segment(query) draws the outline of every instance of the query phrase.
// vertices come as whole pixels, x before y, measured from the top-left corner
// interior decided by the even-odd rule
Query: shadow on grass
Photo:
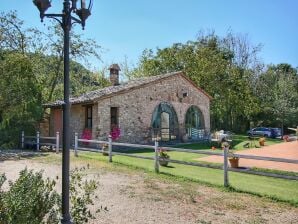
[[[188,144],[179,144],[171,146],[171,147],[176,148],[182,148],[196,150],[209,150],[211,147],[209,143],[192,143]],[[154,149],[143,148],[139,149],[141,148],[123,147],[113,147],[113,151],[118,152],[123,152],[131,154],[138,153],[150,153],[154,152]]]
[[[161,166],[164,168],[174,168],[176,167],[172,166],[166,165],[168,166]]]

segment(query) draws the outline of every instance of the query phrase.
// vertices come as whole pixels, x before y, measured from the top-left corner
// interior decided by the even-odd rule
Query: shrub
[[[55,181],[51,180],[48,178],[44,180],[42,176],[42,172],[38,172],[34,173],[30,170],[25,169],[20,172],[19,178],[14,182],[9,182],[10,191],[4,192],[1,189],[1,200],[2,208],[0,212],[0,217],[1,223],[26,224],[35,224],[43,223],[44,217],[51,212],[59,200],[59,195],[52,189],[55,185]],[[0,186],[1,187],[6,179],[4,175],[3,176],[4,180]]]
[[[61,196],[54,189],[56,182],[48,178],[44,179],[42,175],[42,171],[34,173],[32,170],[23,169],[20,173],[19,178],[14,182],[9,182],[9,191],[4,191],[2,187],[6,180],[5,174],[0,175],[0,224],[21,224],[60,223],[61,213],[60,215],[61,207]],[[76,169],[71,171],[70,180],[70,188],[71,216],[75,224],[87,223],[89,219],[94,217],[87,205],[93,204],[93,197],[95,190],[97,187],[97,182],[93,180],[88,181],[83,179],[83,174],[82,172],[86,168]]]

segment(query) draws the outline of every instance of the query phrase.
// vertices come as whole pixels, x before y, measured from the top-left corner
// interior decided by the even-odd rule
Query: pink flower
[[[112,140],[116,140],[120,137],[120,133],[121,133],[119,128],[118,127],[114,127],[111,132],[110,134],[112,138]]]
[[[92,138],[92,133],[90,129],[84,129],[81,137],[82,139],[91,140]],[[90,144],[88,142],[84,142],[86,144]]]

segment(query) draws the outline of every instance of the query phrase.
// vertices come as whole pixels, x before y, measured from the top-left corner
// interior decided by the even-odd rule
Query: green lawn
[[[298,206],[298,181],[290,180],[286,180],[268,177],[254,175],[241,173],[229,172],[231,189],[267,197],[281,201],[285,201]],[[215,169],[183,165],[172,163],[170,163],[168,167],[160,167],[160,173],[168,176],[181,178],[215,186],[223,187],[223,171]],[[154,172],[154,161],[150,160],[127,157],[128,156],[113,156],[113,163],[122,164],[131,167],[148,171]],[[188,153],[172,151],[168,153],[172,159],[190,162],[196,162],[196,159],[200,157],[207,156],[194,153]],[[222,153],[222,149],[211,150],[212,145],[208,143],[195,143],[191,144],[187,144],[176,146],[180,148],[186,148],[196,150],[201,150]],[[248,140],[246,136],[240,135],[235,135],[233,139],[233,148],[236,150],[245,150],[243,146]],[[92,159],[104,161],[108,161],[107,157],[103,156],[99,153],[83,152],[85,153],[80,153],[80,158]],[[136,151],[134,150],[128,152],[128,153],[145,156],[153,157],[155,153],[148,149],[146,149]],[[280,140],[271,139],[267,139],[266,142],[267,145],[275,144],[281,142]],[[257,140],[255,144],[259,144]]]
[[[261,196],[269,197],[275,200],[288,202],[298,207],[298,181],[290,180],[286,180],[268,177],[239,173],[229,172],[230,182],[232,189],[241,192],[245,192]],[[168,167],[160,167],[160,173],[174,178],[178,177],[184,179],[199,182],[209,185],[223,187],[223,171],[215,169],[182,165],[178,164],[170,163]],[[150,160],[140,159],[116,155],[118,156],[113,156],[113,163],[125,165],[133,168],[142,169],[147,171],[154,172],[154,161]],[[198,158],[197,154],[174,152],[170,152],[171,158],[187,161],[193,161],[194,157]],[[81,152],[79,155],[80,158],[108,161],[108,157],[103,156],[99,153],[85,152]],[[153,153],[143,152],[140,155],[153,156]]]

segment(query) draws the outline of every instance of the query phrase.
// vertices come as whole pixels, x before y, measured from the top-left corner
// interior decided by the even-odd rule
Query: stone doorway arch
[[[203,139],[205,135],[205,128],[204,117],[202,111],[196,106],[193,105],[188,108],[188,109],[185,116],[185,126],[188,139],[197,140]]]
[[[169,141],[176,140],[178,137],[179,133],[179,129],[178,118],[176,112],[174,108],[170,103],[166,102],[163,102],[158,105],[155,108],[152,114],[151,125],[153,138],[154,138],[158,141]]]

